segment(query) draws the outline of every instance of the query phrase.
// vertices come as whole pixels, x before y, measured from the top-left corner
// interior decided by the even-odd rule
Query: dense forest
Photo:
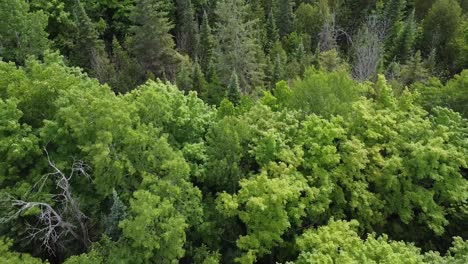
[[[397,263],[468,264],[468,0],[33,0],[0,0],[0,211],[0,263],[102,264],[113,263],[204,263],[289,263]]]

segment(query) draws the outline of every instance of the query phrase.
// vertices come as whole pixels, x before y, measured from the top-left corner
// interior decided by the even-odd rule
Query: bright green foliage
[[[31,133],[31,127],[25,124],[21,124],[19,121],[22,115],[21,111],[17,109],[17,106],[14,100],[8,100],[4,101],[0,99],[0,181],[0,186],[3,186],[4,182],[14,182],[15,180],[19,180],[19,175],[21,171],[32,165],[33,158],[39,154],[38,139],[35,135]]]
[[[369,235],[365,240],[361,240],[357,232],[358,222],[354,220],[349,222],[331,220],[328,225],[305,231],[303,235],[297,239],[297,243],[298,247],[301,252],[298,259],[295,263],[307,264],[312,263],[401,263],[414,264],[423,263],[423,257],[418,249],[412,245],[401,242],[389,241],[386,236],[376,238],[374,235]]]
[[[0,57],[14,62],[0,62],[0,238],[0,254],[1,263],[80,263],[89,264],[122,263],[332,263],[467,263],[468,211],[468,144],[467,105],[468,29],[466,0],[358,0],[354,1],[230,0],[213,1],[199,0],[60,0],[0,1]],[[58,49],[64,56],[46,50],[50,47]]]
[[[281,235],[291,226],[289,222],[289,217],[297,220],[301,215],[301,210],[298,203],[300,198],[300,194],[304,187],[305,179],[294,175],[285,175],[279,178],[269,179],[265,173],[251,179],[240,181],[240,189],[238,193],[232,196],[225,193],[219,195],[217,208],[220,212],[227,217],[237,215],[247,228],[247,234],[244,236],[240,236],[236,243],[238,248],[246,253],[238,258],[236,262],[243,263],[254,263],[257,256],[261,256],[270,252],[271,248],[277,245],[283,241]]]
[[[183,217],[178,213],[169,200],[156,195],[148,191],[141,190],[134,193],[134,200],[131,200],[130,211],[130,218],[122,222],[120,226],[123,228],[124,236],[132,240],[131,245],[138,252],[143,255],[143,259],[149,261],[155,261],[159,263],[174,263],[184,254],[183,245],[185,241],[185,230],[187,226]]]
[[[47,25],[47,16],[41,11],[31,12],[28,1],[22,0],[0,0],[0,17],[2,18],[2,22],[0,26],[0,59],[6,61],[13,61],[23,65],[25,59],[30,55],[34,55],[38,56],[43,54],[45,50],[49,47],[48,35],[45,29]]]
[[[291,95],[290,106],[296,109],[300,109],[307,113],[316,113],[327,117],[336,114],[346,114],[348,111],[352,103],[357,100],[363,91],[362,86],[351,79],[346,73],[340,72],[334,72],[330,73],[318,72],[313,69],[308,69],[304,75],[304,79],[300,80],[296,80],[293,84],[292,94]]]
[[[0,262],[2,263],[17,264],[37,264],[46,263],[41,260],[40,259],[31,257],[29,254],[23,254],[10,251],[10,249],[12,246],[12,240],[3,238],[0,238]]]

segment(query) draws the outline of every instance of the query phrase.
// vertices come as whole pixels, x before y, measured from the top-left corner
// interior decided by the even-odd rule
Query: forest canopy
[[[290,263],[413,263],[448,264],[468,263],[468,0],[369,0],[351,1],[329,0],[195,0],[51,0],[0,0],[0,209],[0,263],[64,263],[68,264],[141,263]]]

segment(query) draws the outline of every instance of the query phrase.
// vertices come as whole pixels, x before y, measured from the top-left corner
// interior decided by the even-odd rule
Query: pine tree
[[[201,67],[204,73],[207,74],[209,65],[212,63],[213,57],[213,50],[215,45],[211,27],[210,27],[207,13],[204,10],[203,17],[200,32],[200,41],[199,45],[198,58],[201,64]]]
[[[194,58],[196,57],[197,48],[198,44],[198,24],[195,20],[195,15],[194,8],[192,4],[191,0],[176,0],[177,9],[177,13],[176,38],[177,46],[179,50],[184,52]]]
[[[284,63],[281,59],[280,55],[278,53],[274,59],[273,63],[272,82],[273,80],[272,86],[278,82],[279,81],[284,79],[285,77]]]
[[[192,64],[189,57],[188,56],[184,56],[180,64],[179,65],[176,77],[176,84],[179,89],[187,92],[192,90]]]
[[[167,3],[161,0],[137,0],[132,16],[133,23],[136,25],[131,28],[132,35],[129,41],[129,47],[132,47],[132,51],[138,61],[147,73],[156,77],[166,76],[173,80],[175,66],[177,59],[176,53],[174,49],[175,44],[171,34],[168,32],[174,27],[168,17],[168,11]]]
[[[73,64],[89,70],[98,68],[100,63],[104,63],[104,59],[101,57],[105,56],[104,47],[103,43],[99,38],[99,33],[96,28],[96,26],[91,20],[87,14],[80,0],[74,0],[73,3],[72,13],[75,24],[75,28],[76,32],[73,37],[74,44],[69,55],[67,54]]]
[[[228,84],[226,98],[235,105],[239,104],[241,97],[241,93],[240,91],[238,77],[235,71],[233,71],[229,82]]]
[[[110,214],[107,216],[105,226],[106,224],[106,228],[105,232],[112,240],[117,241],[120,237],[122,232],[120,228],[119,229],[119,224],[126,216],[126,212],[127,208],[124,204],[120,199],[116,191],[114,189],[113,192],[113,203],[111,209]]]
[[[207,83],[206,82],[204,75],[198,62],[197,60],[193,65],[192,74],[192,89],[197,92],[198,96],[202,98],[205,98],[206,88]]]
[[[397,23],[402,19],[403,15],[403,10],[406,4],[406,0],[389,0],[385,2],[385,4],[384,9],[382,13],[382,18],[385,28],[388,33],[386,34],[395,34],[395,28]]]
[[[264,47],[265,52],[269,52],[270,50],[279,38],[278,30],[276,24],[275,17],[273,13],[273,9],[270,9],[270,11],[267,18],[266,27],[266,39]]]
[[[414,19],[415,11],[413,10],[408,17],[402,30],[398,38],[397,43],[393,52],[394,57],[398,58],[401,63],[405,63],[409,59],[413,52],[413,48],[415,43],[417,26]]]
[[[255,21],[247,21],[248,7],[243,0],[224,0],[218,3],[216,12],[218,17],[218,21],[216,29],[216,38],[217,42],[216,49],[216,66],[219,72],[219,76],[224,83],[228,83],[230,76],[233,70],[237,72],[240,84],[244,91],[249,91],[251,87],[260,84],[263,79],[263,66],[260,61],[263,57],[261,48],[256,38]]]
[[[125,93],[130,91],[140,84],[144,81],[144,76],[140,67],[138,63],[134,59],[130,57],[128,53],[120,44],[116,38],[113,39],[111,62],[115,69],[115,75],[112,79],[110,83],[111,88],[117,93]]]
[[[278,0],[277,19],[276,17],[277,27],[278,28],[280,37],[286,36],[288,34],[292,31],[294,15],[293,17],[293,10],[294,2],[290,0]]]

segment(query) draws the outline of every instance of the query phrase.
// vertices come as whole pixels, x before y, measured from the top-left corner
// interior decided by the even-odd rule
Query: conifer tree
[[[286,36],[288,34],[292,31],[292,28],[294,20],[293,10],[294,2],[290,0],[276,0],[278,1],[277,6],[278,4],[276,23],[277,21],[277,25],[279,32],[280,37]]]
[[[200,30],[200,37],[199,50],[197,55],[201,65],[200,65],[204,73],[207,74],[209,65],[211,65],[213,58],[213,51],[215,43],[214,40],[206,11],[204,11],[203,16],[202,22]]]
[[[235,71],[233,71],[230,79],[228,84],[226,98],[235,105],[237,105],[240,101],[241,97],[241,93],[240,91],[238,77]]]
[[[270,50],[279,38],[278,30],[276,24],[275,17],[273,13],[273,9],[270,9],[270,11],[267,18],[266,25],[266,40],[264,46],[264,51],[269,52]]]
[[[195,19],[194,8],[191,0],[176,0],[177,10],[177,15],[176,36],[176,40],[178,49],[188,54],[193,58],[195,58],[198,44],[198,25]]]
[[[113,205],[112,203],[110,214],[107,216],[106,221],[106,228],[105,232],[109,237],[115,241],[117,241],[120,237],[122,233],[121,229],[119,227],[119,222],[125,219],[127,207],[125,205],[120,199],[116,191],[114,189],[113,191]]]
[[[410,14],[406,20],[405,24],[398,38],[397,43],[393,52],[394,56],[398,58],[401,63],[405,63],[410,57],[413,52],[413,48],[416,40],[417,27],[416,23],[414,19],[415,11],[413,10]]]
[[[129,41],[133,53],[146,72],[157,77],[166,76],[173,80],[175,65],[177,61],[176,53],[174,49],[174,41],[172,35],[168,32],[174,28],[168,17],[168,11],[167,2],[160,0],[137,0],[132,16],[133,23],[136,25],[131,28],[132,35]]]
[[[192,68],[192,89],[197,92],[198,96],[205,99],[206,87],[207,84],[203,73],[199,63],[197,62],[199,61],[195,61]]]
[[[216,49],[216,66],[218,70],[221,81],[227,84],[233,70],[238,74],[239,83],[244,91],[249,91],[251,87],[260,84],[263,78],[263,66],[260,61],[263,57],[261,48],[256,38],[255,21],[247,21],[248,7],[243,0],[224,0],[218,3],[216,12],[218,17],[218,22],[216,28],[216,38],[217,42]]]
[[[187,92],[191,90],[192,90],[192,64],[189,57],[188,56],[184,56],[180,64],[179,65],[176,77],[176,83],[179,89]]]

